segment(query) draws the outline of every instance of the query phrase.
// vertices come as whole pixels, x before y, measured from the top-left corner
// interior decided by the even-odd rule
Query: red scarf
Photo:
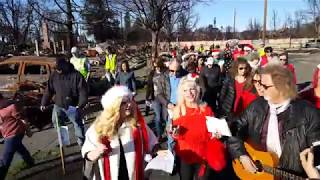
[[[140,111],[138,109],[137,113],[138,117],[138,123],[140,127],[138,128],[134,128],[133,131],[133,137],[135,148],[135,156],[136,154],[135,161],[135,175],[137,180],[143,180],[144,178],[143,159],[144,159],[143,155],[147,153],[148,153],[148,146],[149,148],[148,140],[148,136],[145,122],[143,117]],[[104,163],[104,174],[105,180],[111,180],[110,167],[109,154],[111,150],[110,142],[107,137],[103,137],[102,139],[101,137],[101,142],[107,146],[110,151],[104,155],[103,159]],[[143,144],[143,149],[142,147]]]

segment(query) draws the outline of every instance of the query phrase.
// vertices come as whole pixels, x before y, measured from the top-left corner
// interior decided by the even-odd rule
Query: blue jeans
[[[175,143],[175,142],[171,134],[167,134],[167,138],[168,138],[167,142],[168,150],[169,150],[175,155],[174,149]],[[166,124],[167,128],[169,125],[172,129],[172,119],[168,117],[167,120],[167,126]]]
[[[74,111],[75,109],[75,107],[69,106],[69,108],[67,110],[56,105],[55,104],[53,109],[52,116],[52,121],[54,125],[55,129],[57,124],[56,121],[57,118],[59,126],[65,126],[66,122],[69,120],[73,123],[75,131],[75,135],[77,138],[77,142],[79,146],[82,146],[84,142],[85,138],[85,134],[84,125],[81,118],[79,111]],[[58,116],[56,119],[56,115]]]
[[[166,109],[159,101],[155,100],[153,101],[152,102],[152,109],[153,109],[155,114],[154,119],[155,126],[156,130],[157,137],[160,138],[163,133],[164,129],[163,125],[162,127],[162,122],[164,122],[164,121],[167,117]]]
[[[4,180],[7,173],[15,153],[16,152],[18,152],[24,161],[29,165],[33,165],[34,163],[34,161],[29,152],[26,148],[22,143],[22,140],[24,136],[24,134],[20,134],[12,137],[6,138],[4,140],[4,150],[2,156],[0,160],[0,180]]]

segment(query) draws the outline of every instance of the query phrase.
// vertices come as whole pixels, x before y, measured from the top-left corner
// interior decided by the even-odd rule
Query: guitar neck
[[[261,166],[263,166],[263,170],[277,177],[289,179],[300,180],[305,180],[305,178],[295,175],[279,169],[264,165]]]

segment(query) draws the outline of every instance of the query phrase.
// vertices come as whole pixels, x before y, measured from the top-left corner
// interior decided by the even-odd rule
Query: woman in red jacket
[[[15,104],[8,102],[0,93],[0,132],[4,138],[4,149],[1,156],[0,161],[0,180],[5,179],[7,173],[12,160],[14,156],[15,152],[18,152],[26,163],[30,166],[34,165],[34,161],[26,147],[22,144],[22,140],[27,129],[27,123],[22,119],[21,112],[17,108]],[[28,136],[31,134],[27,134]]]
[[[294,65],[290,63],[289,64],[288,55],[288,54],[284,52],[283,52],[279,54],[279,59],[281,64],[285,67],[292,72],[294,79],[295,83],[297,83],[297,81]]]
[[[220,171],[224,169],[226,164],[225,153],[225,148],[223,143],[209,132],[206,125],[206,116],[213,116],[214,114],[210,108],[210,107],[205,104],[200,103],[199,92],[200,94],[200,87],[193,78],[184,77],[180,81],[178,89],[178,101],[173,113],[173,126],[175,130],[173,136],[176,142],[175,151],[180,160],[180,180],[191,180],[195,177],[203,179],[211,179],[212,172],[218,175]]]
[[[261,81],[260,70],[258,69],[254,71],[252,75],[252,80],[248,82],[245,86],[241,96],[242,108],[240,109],[245,110],[257,97],[262,96],[263,96],[263,88],[261,85]]]
[[[300,93],[299,95],[301,98],[306,100],[310,102],[315,105],[319,110],[320,108],[320,73],[319,75],[320,69],[320,65],[318,65],[313,75],[312,84],[312,88],[309,89]]]

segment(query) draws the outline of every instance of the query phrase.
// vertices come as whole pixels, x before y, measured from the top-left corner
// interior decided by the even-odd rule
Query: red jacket
[[[253,91],[245,90],[242,93],[241,97],[242,105],[242,110],[245,110],[258,96],[257,94],[252,92]]]
[[[268,59],[266,55],[265,55],[261,57],[261,61],[260,65],[261,67],[265,66],[268,62]]]
[[[293,64],[288,64],[284,66],[289,69],[292,73],[294,78],[295,83],[297,83],[297,80],[294,66]]]
[[[15,104],[10,103],[5,100],[0,100],[0,131],[3,137],[5,138],[14,136],[19,134],[23,134],[24,133],[26,129],[26,125],[22,122],[22,118],[21,114],[17,109]]]
[[[217,171],[222,170],[225,166],[226,162],[225,157],[225,148],[222,142],[215,138],[211,138],[211,135],[208,131],[206,124],[206,116],[213,116],[213,113],[208,105],[204,108],[190,108],[186,107],[186,115],[184,116],[181,115],[179,118],[173,121],[173,126],[179,126],[179,134],[175,136],[176,142],[175,150],[178,156],[185,162],[191,164],[195,163],[200,164],[206,164],[206,161],[210,166],[210,167]]]
[[[314,92],[314,88],[311,88],[311,89],[301,92],[299,95],[301,98],[310,102],[314,105],[316,106],[316,108],[320,109],[320,97],[317,97]]]

